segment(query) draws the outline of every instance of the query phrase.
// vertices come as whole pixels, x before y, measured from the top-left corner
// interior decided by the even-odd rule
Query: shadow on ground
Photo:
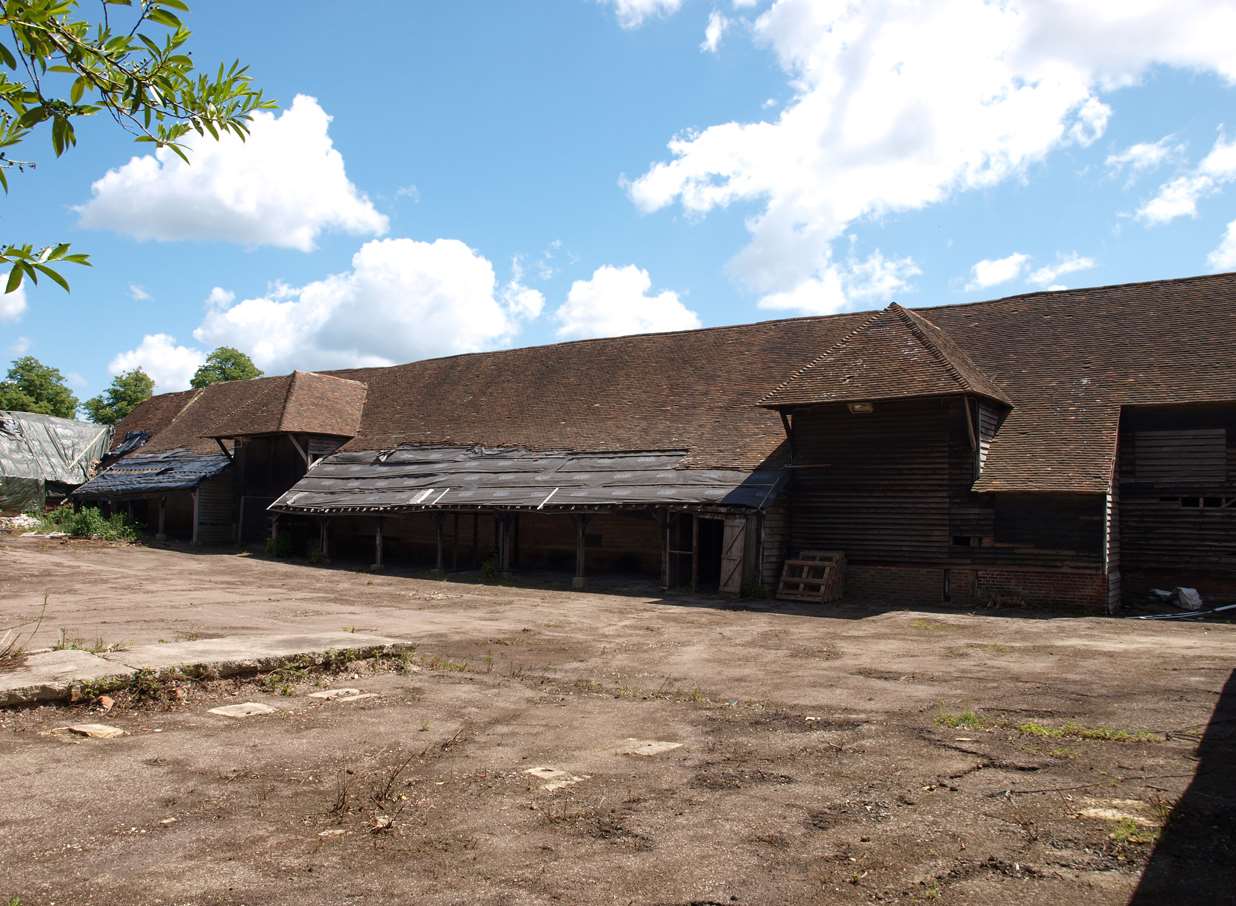
[[[1202,734],[1197,749],[1197,766],[1194,778],[1166,821],[1140,882],[1130,901],[1131,906],[1160,906],[1164,904],[1215,904],[1236,902],[1236,671],[1232,671],[1224,687],[1210,720]]]

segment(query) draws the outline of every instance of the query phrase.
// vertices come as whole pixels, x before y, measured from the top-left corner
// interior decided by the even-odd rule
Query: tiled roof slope
[[[138,405],[123,419],[116,425],[113,437],[113,448],[119,447],[123,442],[126,435],[131,432],[144,432],[152,438],[163,431],[199,391],[191,390],[160,394],[149,398]]]
[[[1236,400],[1236,273],[1019,296],[984,303],[934,308],[919,312],[955,339],[985,373],[1008,390],[1014,406],[996,435],[975,490],[1105,492],[1111,481],[1121,406]]]
[[[380,450],[404,443],[464,446],[474,444],[582,451],[687,450],[688,467],[754,468],[777,451],[785,438],[778,414],[758,407],[756,402],[792,372],[841,339],[868,316],[860,313],[692,331],[592,340],[421,361],[399,366],[334,372],[367,383],[368,394],[360,431],[344,450]]]
[[[237,410],[209,429],[210,436],[221,437],[276,433],[296,433],[321,434],[351,437],[358,432],[367,389],[361,382],[314,372],[295,371],[290,375],[270,379],[270,383],[254,394],[253,404]]]
[[[867,319],[860,327],[795,374],[763,399],[762,404],[774,407],[966,393],[981,395],[1009,404],[1005,391],[994,383],[946,333],[925,318],[894,303]]]
[[[584,451],[686,449],[691,467],[754,468],[778,450],[784,438],[778,415],[757,404],[794,374],[887,313],[858,313],[692,331],[579,342],[429,360],[399,366],[335,372],[369,386],[360,427],[346,450],[386,449],[403,443],[501,446]],[[912,371],[944,388],[962,381],[972,392],[1007,400],[1013,405],[990,450],[977,490],[1101,493],[1109,486],[1121,405],[1236,400],[1236,273],[1184,279],[1020,296],[982,303],[894,313],[904,327],[887,328],[897,344],[909,345]],[[232,413],[263,398],[283,377],[216,385],[204,393],[168,394],[149,401],[118,426],[117,437],[144,424],[159,427],[148,449],[218,449],[206,437]],[[911,323],[952,368],[932,358]]]

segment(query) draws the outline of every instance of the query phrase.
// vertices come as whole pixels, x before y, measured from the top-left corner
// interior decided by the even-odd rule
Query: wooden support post
[[[699,515],[692,513],[692,551],[691,556],[692,560],[691,585],[691,592],[694,593],[698,591],[699,569],[699,550],[700,520]]]
[[[383,547],[384,539],[383,535],[384,527],[384,519],[379,514],[376,518],[375,547],[375,558],[371,568],[376,571],[383,569]]]
[[[158,499],[157,527],[156,540],[160,542],[166,541],[165,523],[166,511],[166,495],[161,495]]]
[[[433,517],[434,521],[436,556],[434,574],[440,578],[445,575],[444,562],[444,548],[445,514],[441,513],[435,513]]]
[[[661,589],[666,590],[670,587],[671,557],[671,517],[668,511],[662,510],[657,512],[658,523],[661,530],[662,539],[661,552]]]
[[[279,514],[275,513],[272,517],[271,526],[271,552],[274,556],[278,556]]]
[[[455,512],[452,518],[452,570],[457,572],[459,564],[459,513]]]
[[[199,489],[194,489],[192,493],[193,509],[193,516],[191,544],[195,546],[199,545]]]
[[[329,562],[329,535],[328,528],[329,520],[325,518],[319,518],[320,538],[320,551],[322,562]]]
[[[498,517],[499,530],[498,539],[499,543],[498,564],[500,575],[505,578],[510,576],[511,571],[512,523],[509,514],[503,514]]]
[[[588,517],[582,514],[576,516],[576,571],[571,586],[576,589],[583,589],[586,584],[585,560],[586,556],[586,533]]]

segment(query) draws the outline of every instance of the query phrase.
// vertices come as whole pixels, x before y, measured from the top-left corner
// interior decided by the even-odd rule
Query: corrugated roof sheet
[[[195,488],[203,481],[221,474],[231,466],[231,461],[224,453],[203,454],[188,450],[148,452],[144,448],[139,452],[130,454],[112,465],[75,491],[73,495],[81,497],[102,497],[157,493]]]
[[[342,452],[323,460],[269,508],[275,511],[309,513],[438,510],[485,508],[557,511],[592,508],[714,505],[760,509],[770,501],[781,478],[780,470],[742,471],[680,468],[685,451],[665,451],[600,454],[455,447],[406,447],[384,452]]]

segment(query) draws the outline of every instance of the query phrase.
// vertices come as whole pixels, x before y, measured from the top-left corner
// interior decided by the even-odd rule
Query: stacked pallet
[[[845,553],[836,551],[804,551],[796,558],[785,561],[777,595],[778,599],[827,603],[839,600],[844,593]]]

